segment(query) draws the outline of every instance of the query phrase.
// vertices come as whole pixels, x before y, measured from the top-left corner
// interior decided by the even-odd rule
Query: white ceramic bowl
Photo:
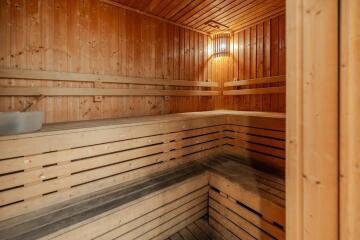
[[[32,132],[39,130],[42,126],[42,120],[43,116],[42,112],[0,112],[0,135],[16,134]]]

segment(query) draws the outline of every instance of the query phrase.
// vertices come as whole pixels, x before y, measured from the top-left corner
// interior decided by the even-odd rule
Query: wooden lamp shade
[[[229,33],[220,33],[213,35],[213,55],[215,58],[218,57],[229,56],[230,54],[230,40],[231,34]]]

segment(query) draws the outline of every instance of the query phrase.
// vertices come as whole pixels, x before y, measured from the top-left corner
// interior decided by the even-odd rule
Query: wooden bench
[[[155,176],[140,180],[135,183],[125,186],[116,186],[92,195],[72,200],[19,217],[14,218],[0,224],[0,239],[74,239],[74,236],[79,236],[83,239],[149,239],[161,233],[168,236],[190,223],[198,219],[207,213],[208,189],[208,180],[204,168],[197,164],[189,164],[169,170],[164,173],[159,173]]]
[[[209,167],[209,183],[210,187],[209,198],[209,211],[210,219],[208,223],[225,236],[234,235],[238,238],[228,237],[228,239],[285,239],[285,183],[282,177],[259,170],[249,165],[247,160],[235,155],[223,154],[222,155],[212,156],[203,163]]]
[[[186,169],[189,163],[195,171],[199,166],[190,164],[198,160],[224,152],[228,152],[250,160],[249,164],[255,166],[274,166],[277,171],[281,172],[284,165],[284,117],[280,114],[254,113],[227,111],[209,111],[211,112],[176,114],[163,116],[108,120],[48,125],[40,132],[21,135],[0,137],[0,237],[6,236],[10,239],[35,239],[39,237],[43,239],[69,239],[80,232],[85,232],[84,239],[111,239],[115,237],[122,239],[131,239],[130,235],[125,235],[125,230],[129,231],[131,224],[135,224],[131,234],[137,239],[160,239],[168,237],[181,227],[185,227],[194,212],[181,215],[181,211],[162,217],[165,213],[152,215],[155,209],[139,212],[137,224],[149,221],[148,230],[152,234],[144,232],[134,223],[135,219],[119,220],[117,214],[123,214],[127,208],[138,211],[143,210],[143,206],[148,206],[142,199],[155,193],[143,191],[144,195],[137,195],[134,190],[153,185],[153,177],[172,169],[175,176],[183,174],[175,169]],[[165,207],[164,196],[172,196],[172,201],[179,201],[185,195],[194,192],[193,184],[184,185],[187,192],[178,193],[179,185],[171,185],[170,177],[158,178],[156,193],[160,202],[158,208]],[[208,177],[205,172],[201,174],[202,189],[208,185]],[[98,204],[101,198],[109,202],[109,207]],[[124,200],[119,196],[125,193],[133,196]],[[183,181],[199,181],[190,175]],[[157,221],[144,218],[148,215],[156,217]],[[49,218],[56,222],[47,224]],[[94,203],[94,208],[88,207]],[[190,212],[191,208],[184,210]]]

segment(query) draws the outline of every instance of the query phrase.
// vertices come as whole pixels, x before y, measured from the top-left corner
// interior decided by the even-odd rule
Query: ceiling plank
[[[140,13],[178,26],[187,29],[196,31],[207,35],[223,31],[228,31],[232,32],[237,31],[245,27],[279,15],[285,13],[285,0],[99,0],[107,3],[114,2],[118,3],[124,8],[130,7],[132,11],[142,11]],[[218,29],[205,24],[207,21],[214,21],[221,25],[229,28],[222,27]]]
[[[130,7],[126,5],[122,4],[109,0],[100,0],[101,2],[118,7],[124,8],[124,9],[135,12],[140,14],[145,15],[152,18],[162,21],[187,29],[201,33],[205,35],[209,35],[208,33],[203,31],[192,28],[185,25],[174,22],[167,19],[163,18],[157,16],[140,10]]]

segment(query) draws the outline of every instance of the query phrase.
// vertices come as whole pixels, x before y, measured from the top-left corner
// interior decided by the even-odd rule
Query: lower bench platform
[[[283,178],[274,174],[270,174],[251,166],[251,163],[236,155],[222,153],[205,158],[200,161],[191,162],[131,183],[116,186],[85,196],[47,208],[16,217],[0,223],[0,239],[51,239],[62,240],[75,239],[77,235],[81,239],[122,239],[126,240],[137,239],[147,240],[154,239],[193,239],[197,240],[206,239],[285,239],[285,186]],[[205,221],[204,216],[209,216]]]
[[[209,172],[209,183],[210,187],[209,194],[209,224],[227,239],[285,239],[285,183],[283,178],[276,175],[267,173],[250,166],[248,161],[237,156],[225,154],[226,155],[214,156],[207,159],[203,163],[208,166]]]
[[[187,226],[165,240],[224,240],[225,238],[218,232],[208,224],[208,219],[204,217],[188,225]]]
[[[202,166],[197,164],[188,164],[173,171],[171,170],[126,186],[117,186],[81,199],[75,199],[69,202],[29,214],[11,219],[0,223],[0,239],[6,239],[74,239],[74,236],[81,236],[82,239],[164,239],[207,213],[208,199],[208,178]]]

